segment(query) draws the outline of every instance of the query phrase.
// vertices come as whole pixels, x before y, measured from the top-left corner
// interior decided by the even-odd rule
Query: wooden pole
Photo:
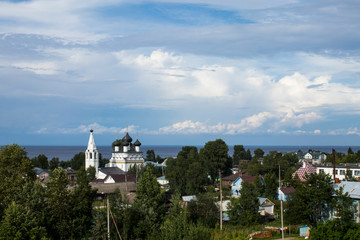
[[[279,194],[281,195],[280,199],[281,207],[281,225],[282,239],[284,239],[284,233],[283,218],[283,203],[282,194],[280,194],[281,182],[281,177],[280,164],[279,166]]]
[[[107,226],[108,236],[108,240],[110,240],[110,221],[109,217],[110,219],[110,214],[109,201],[109,197],[107,194]]]
[[[222,184],[221,175],[221,171],[219,168],[219,172],[220,186],[220,230],[222,230],[223,218],[222,201]]]

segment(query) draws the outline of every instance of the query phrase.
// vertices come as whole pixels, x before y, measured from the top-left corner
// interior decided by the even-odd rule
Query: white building
[[[106,164],[106,167],[115,167],[119,168],[125,172],[127,172],[132,166],[136,165],[140,165],[144,164],[144,159],[142,153],[140,149],[141,144],[139,140],[136,140],[132,145],[132,138],[128,135],[130,134],[126,133],[121,142],[117,140],[114,145],[114,151],[110,160],[108,164]]]
[[[341,164],[335,166],[335,178],[339,179],[340,181],[344,180],[347,172],[352,176],[358,178],[360,178],[360,166],[357,164]],[[316,172],[319,174],[320,173],[322,173],[329,174],[333,180],[334,177],[333,176],[333,166],[329,166],[331,165],[327,166],[317,166]]]
[[[132,166],[144,164],[144,159],[141,151],[140,150],[141,143],[137,139],[132,145],[132,139],[127,132],[121,141],[117,140],[114,145],[114,151],[111,158],[104,168],[99,168],[99,153],[96,147],[94,138],[93,134],[93,130],[90,130],[90,135],[89,139],[88,146],[85,152],[85,167],[86,169],[91,166],[95,167],[96,171],[96,175],[98,179],[104,179],[107,175],[112,174],[122,174],[128,171]]]
[[[91,166],[95,167],[96,171],[96,173],[98,172],[99,162],[99,154],[97,149],[96,146],[93,135],[93,131],[91,128],[90,133],[90,135],[88,143],[88,146],[85,152],[85,169],[87,169]]]

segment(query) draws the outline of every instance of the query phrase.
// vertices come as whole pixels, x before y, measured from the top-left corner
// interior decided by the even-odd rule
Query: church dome
[[[130,137],[128,133],[125,133],[127,134],[123,137],[122,141],[124,142],[131,143],[132,142],[132,138]]]
[[[134,144],[136,146],[141,146],[141,144],[139,140],[137,139]]]
[[[130,143],[125,141],[123,141],[122,144],[124,146],[129,146]]]
[[[121,146],[121,142],[118,140],[116,140],[114,144],[114,146],[116,146],[120,147]]]

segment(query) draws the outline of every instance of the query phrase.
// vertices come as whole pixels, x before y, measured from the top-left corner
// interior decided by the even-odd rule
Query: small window
[[[324,169],[319,169],[319,173],[324,173],[325,172]]]
[[[345,175],[346,174],[345,170],[340,170],[340,175]]]
[[[90,153],[90,158],[92,158],[92,153]]]

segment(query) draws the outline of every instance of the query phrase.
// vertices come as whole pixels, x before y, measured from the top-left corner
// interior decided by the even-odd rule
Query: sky
[[[230,145],[360,145],[360,1],[306,0],[225,0],[221,1],[199,0],[52,0],[8,1],[0,0],[0,145],[16,143],[20,145],[87,145],[89,130],[93,128],[96,145],[108,145],[128,131],[133,139],[139,138],[143,145],[199,145],[220,138]]]

